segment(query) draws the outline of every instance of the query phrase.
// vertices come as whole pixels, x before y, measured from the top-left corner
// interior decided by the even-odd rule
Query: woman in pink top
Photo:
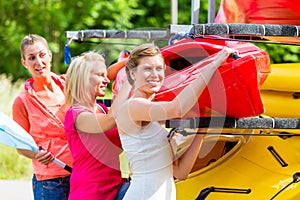
[[[71,166],[73,161],[68,145],[63,123],[66,110],[65,100],[63,91],[65,80],[63,76],[59,76],[51,72],[51,65],[52,55],[47,42],[43,37],[33,34],[29,34],[22,39],[21,48],[21,60],[23,65],[28,69],[33,77],[25,82],[24,89],[22,93],[15,99],[13,106],[13,119],[25,129],[34,139],[36,143],[44,152],[37,153],[33,151],[18,149],[18,153],[32,159],[33,163],[33,177],[32,181],[34,197],[36,199],[63,200],[67,200],[69,191],[69,181],[70,173],[51,162],[55,157],[61,160]]]
[[[71,106],[66,114],[65,121],[65,128],[72,155],[74,159],[73,169],[70,182],[71,186],[69,200],[112,200],[116,198],[118,192],[122,185],[122,180],[119,162],[119,155],[122,151],[118,133],[115,127],[116,125],[111,111],[121,103],[125,101],[129,95],[130,85],[126,83],[113,103],[109,111],[104,105],[97,104],[96,98],[105,96],[105,91],[107,86],[110,81],[107,77],[107,72],[104,59],[101,55],[95,52],[87,52],[73,59],[67,71],[65,93],[67,104]]]

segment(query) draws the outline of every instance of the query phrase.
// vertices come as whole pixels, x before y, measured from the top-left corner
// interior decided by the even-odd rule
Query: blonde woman
[[[120,170],[119,155],[122,151],[116,124],[112,114],[113,110],[127,99],[131,87],[127,82],[123,87],[113,103],[109,111],[106,106],[97,103],[96,98],[105,96],[106,87],[110,81],[107,76],[107,72],[104,58],[99,53],[91,51],[83,54],[73,59],[67,71],[65,93],[67,103],[70,107],[66,113],[65,122],[65,128],[69,144],[74,160],[73,169],[70,182],[71,186],[69,200],[83,200],[115,199],[119,190],[123,183]]]

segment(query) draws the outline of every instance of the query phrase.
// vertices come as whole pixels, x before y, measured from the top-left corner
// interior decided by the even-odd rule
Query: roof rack
[[[249,118],[234,118],[225,116],[223,117],[203,117],[197,118],[199,117],[192,118],[168,120],[166,122],[166,128],[193,128],[191,129],[200,128],[219,128],[242,129],[300,129],[300,119],[296,118],[259,118],[255,117]]]
[[[110,30],[94,29],[88,30],[66,31],[64,36],[68,39],[67,46],[73,41],[82,41],[87,38],[97,38],[133,39],[158,40],[170,40],[172,37],[180,35],[182,37],[187,36],[195,38],[197,37],[201,37],[205,38],[205,36],[212,35],[221,36],[228,40],[241,40],[255,42],[262,42],[266,41],[275,42],[283,44],[287,44],[300,45],[300,26],[272,24],[228,24],[209,23],[205,24],[181,25],[170,24],[167,29],[153,30]],[[279,41],[278,38],[282,38]]]
[[[154,40],[169,39],[170,35],[167,29],[159,30],[107,30],[97,29],[94,29],[90,30],[69,31],[65,31],[65,36],[67,39],[78,40],[82,40],[85,38],[112,38],[131,39],[150,39]]]

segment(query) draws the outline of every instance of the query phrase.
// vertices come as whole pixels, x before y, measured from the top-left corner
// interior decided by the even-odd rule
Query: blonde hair
[[[89,51],[89,52],[84,53],[77,57],[73,58],[69,66],[66,74],[66,78],[65,89],[64,91],[67,105],[72,105],[77,103],[82,104],[86,103],[93,102],[94,98],[88,91],[90,90],[90,86],[89,81],[91,73],[91,71],[96,61],[104,64],[105,66],[105,60],[102,55],[98,53],[93,51]]]
[[[22,40],[20,47],[21,58],[25,60],[24,51],[25,53],[25,47],[29,45],[32,45],[38,42],[40,42],[44,44],[47,48],[49,51],[49,48],[47,40],[43,37],[39,35],[35,34],[29,34],[25,36]]]
[[[133,85],[134,81],[131,76],[130,73],[131,70],[136,70],[136,68],[139,64],[141,58],[148,56],[153,56],[160,55],[162,59],[163,63],[164,61],[164,59],[159,48],[159,47],[152,43],[147,43],[136,47],[136,48],[131,51],[128,61],[127,61],[125,70],[127,75],[128,82],[132,85]]]

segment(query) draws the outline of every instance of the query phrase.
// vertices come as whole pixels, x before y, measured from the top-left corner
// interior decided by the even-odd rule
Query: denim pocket
[[[50,179],[52,180],[44,180],[42,186],[42,187],[46,189],[50,189],[51,190],[61,186],[63,184],[62,181],[63,180]]]
[[[69,192],[69,183],[68,178],[60,178],[56,179],[44,180],[42,184],[42,195],[45,199],[60,200],[67,200]],[[64,180],[65,179],[67,180]]]

